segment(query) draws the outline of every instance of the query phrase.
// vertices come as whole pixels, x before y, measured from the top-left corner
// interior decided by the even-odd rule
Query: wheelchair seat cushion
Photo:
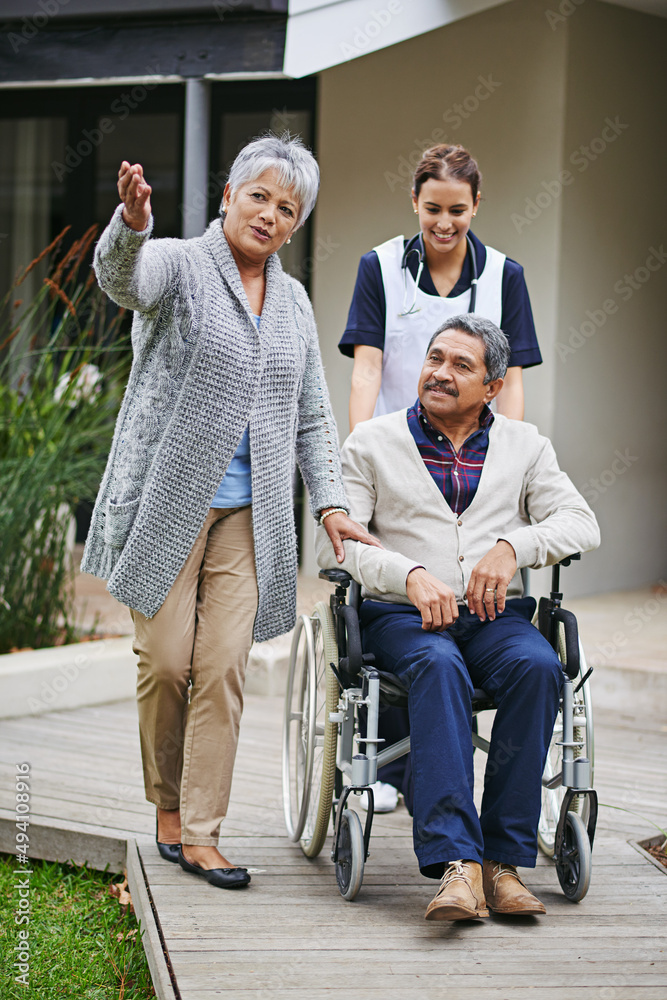
[[[408,708],[408,694],[407,690],[400,682],[394,674],[375,668],[380,678],[380,706],[387,707]]]
[[[408,708],[408,692],[395,675],[389,672],[383,671],[374,667],[380,678],[380,706],[387,707]],[[496,707],[493,701],[482,688],[474,688],[472,702],[472,709],[474,713]]]

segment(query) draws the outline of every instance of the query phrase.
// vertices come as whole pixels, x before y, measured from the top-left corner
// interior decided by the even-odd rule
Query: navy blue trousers
[[[448,863],[459,858],[481,862],[483,858],[533,868],[537,857],[537,830],[541,801],[541,778],[559,704],[563,670],[553,649],[530,622],[536,604],[532,598],[509,600],[502,615],[483,623],[465,607],[459,607],[459,619],[443,633],[423,631],[420,615],[415,607],[364,600],[360,613],[364,652],[374,653],[379,668],[396,674],[408,690],[414,794],[413,834],[415,851],[422,874],[438,879]],[[497,705],[486,768],[481,813],[479,818],[473,800],[473,751],[471,739],[471,696],[475,687],[482,687]]]

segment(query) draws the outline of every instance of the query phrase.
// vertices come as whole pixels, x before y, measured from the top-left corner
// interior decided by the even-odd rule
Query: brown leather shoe
[[[440,888],[427,908],[425,915],[425,920],[460,920],[489,916],[485,901],[482,878],[482,866],[477,862],[459,860],[450,863],[441,881]]]
[[[513,915],[529,915],[546,914],[546,907],[527,889],[519,876],[515,867],[508,864],[503,864],[484,859],[483,866],[483,888],[488,907],[493,913]]]

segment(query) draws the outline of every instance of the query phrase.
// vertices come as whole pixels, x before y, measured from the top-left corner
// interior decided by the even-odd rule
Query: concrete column
[[[182,211],[182,234],[185,239],[202,235],[208,223],[208,205],[207,186],[209,162],[210,124],[210,83],[202,79],[192,78],[186,80],[184,144],[184,181]]]

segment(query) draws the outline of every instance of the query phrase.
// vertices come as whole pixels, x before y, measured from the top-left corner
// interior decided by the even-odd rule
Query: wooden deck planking
[[[562,896],[552,865],[544,858],[526,877],[547,904],[549,915],[541,920],[499,919],[447,926],[423,922],[423,911],[436,884],[420,878],[411,846],[411,822],[404,810],[376,818],[363,889],[353,905],[339,898],[327,853],[309,863],[297,846],[272,838],[223,838],[226,851],[238,862],[263,869],[248,890],[223,901],[205,883],[192,888],[188,904],[178,890],[183,874],[149,858],[155,848],[142,848],[142,855],[183,1000],[208,1000],[214,996],[307,1000],[337,992],[342,996],[355,998],[442,997],[445,989],[455,998],[480,997],[560,997],[573,986],[598,1000],[603,988],[613,988],[615,1000],[643,1000],[667,996],[667,960],[656,912],[667,913],[667,879],[645,862],[624,840],[630,835],[650,833],[650,825],[631,814],[601,810],[598,844],[605,856],[595,862],[591,892],[581,904],[573,905]],[[642,790],[665,811],[664,751],[661,765],[654,756],[660,733],[641,739],[638,751],[625,755],[623,768],[618,770],[619,730],[635,735],[634,726],[620,726],[598,745],[601,796],[616,804],[635,803]],[[240,754],[235,783],[251,779],[243,773],[248,760]],[[650,776],[638,782],[647,751],[651,754]],[[264,706],[264,728],[271,731],[270,706]],[[478,754],[475,768],[483,768],[484,756]],[[323,976],[330,982],[329,990],[321,990]],[[632,786],[625,785],[625,774],[632,775]],[[280,810],[279,787],[273,799]]]
[[[422,913],[438,883],[420,877],[412,851],[411,821],[404,808],[376,818],[363,888],[355,903],[346,903],[338,894],[327,844],[319,858],[309,862],[284,834],[280,780],[281,698],[247,697],[230,810],[223,829],[223,847],[232,860],[256,869],[250,889],[233,893],[217,890],[161,860],[152,841],[155,813],[144,801],[135,710],[131,702],[3,722],[0,758],[0,833],[7,832],[16,760],[32,762],[32,823],[45,827],[69,824],[73,829],[137,838],[141,863],[183,1000],[315,1000],[337,994],[357,1000],[429,1000],[447,995],[458,1000],[482,996],[487,1000],[559,1000],[576,986],[578,996],[619,1000],[666,1000],[667,960],[663,930],[667,906],[667,877],[644,860],[626,841],[653,835],[650,820],[667,821],[667,749],[664,729],[656,721],[598,715],[596,722],[596,781],[601,801],[638,811],[648,818],[601,807],[590,894],[575,906],[561,894],[552,865],[543,857],[525,879],[547,905],[549,915],[540,919],[497,919],[448,925],[425,923]],[[485,757],[475,754],[478,790]],[[487,732],[491,716],[482,717]]]

